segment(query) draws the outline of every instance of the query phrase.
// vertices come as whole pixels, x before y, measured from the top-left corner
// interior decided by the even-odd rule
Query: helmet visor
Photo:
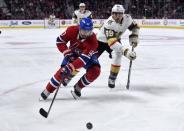
[[[119,16],[123,16],[123,13],[121,12],[112,12],[113,15]]]

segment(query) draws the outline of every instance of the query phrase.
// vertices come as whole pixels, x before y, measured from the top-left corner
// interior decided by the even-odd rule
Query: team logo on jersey
[[[80,56],[80,55],[82,52],[82,50],[78,48],[76,48],[72,50],[74,51],[76,55]]]
[[[92,50],[89,51],[89,56],[92,56],[94,53],[94,51]]]

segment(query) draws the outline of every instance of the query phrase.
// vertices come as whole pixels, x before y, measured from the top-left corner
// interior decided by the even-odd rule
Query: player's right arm
[[[114,22],[111,20],[109,20],[105,22],[103,26],[104,26],[104,33],[106,37],[107,41],[108,44],[111,49],[117,52],[121,52],[121,51],[123,47],[118,41],[117,33],[118,34],[114,29],[113,31]]]
[[[69,35],[70,33],[70,29],[71,31],[70,27],[66,29],[62,34],[57,37],[56,42],[57,47],[60,52],[63,53],[68,50],[68,48],[66,44],[67,44],[70,39]]]
[[[73,27],[68,27],[65,32],[64,32],[59,36],[57,37],[56,44],[59,51],[64,55],[65,59],[69,61],[70,62],[71,62],[75,59],[73,55],[73,51],[67,47],[69,46],[65,45],[70,41],[72,36],[72,34],[73,30],[74,32]]]
[[[104,27],[104,32],[107,39],[107,42],[111,49],[115,51],[116,52],[121,52],[122,54],[123,55],[128,58],[128,59],[133,60],[137,57],[136,56],[135,52],[130,51],[128,48],[123,47],[123,45],[119,42],[118,37],[118,33],[113,30],[113,21],[108,21],[107,23],[108,25]]]
[[[78,22],[77,18],[76,11],[73,13],[72,20],[72,24],[77,24]]]

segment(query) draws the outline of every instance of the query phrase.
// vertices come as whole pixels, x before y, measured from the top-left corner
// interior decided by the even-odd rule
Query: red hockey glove
[[[71,49],[68,49],[63,52],[64,56],[69,62],[73,62],[75,58],[73,52],[72,53]]]

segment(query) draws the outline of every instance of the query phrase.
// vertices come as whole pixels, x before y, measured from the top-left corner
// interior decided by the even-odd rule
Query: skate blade
[[[39,101],[43,101],[45,100],[41,97],[40,96]]]
[[[39,101],[47,101],[47,99],[44,99],[41,97],[40,96]]]
[[[75,100],[79,100],[80,97],[77,96],[74,91],[71,90],[71,93],[73,97]]]

